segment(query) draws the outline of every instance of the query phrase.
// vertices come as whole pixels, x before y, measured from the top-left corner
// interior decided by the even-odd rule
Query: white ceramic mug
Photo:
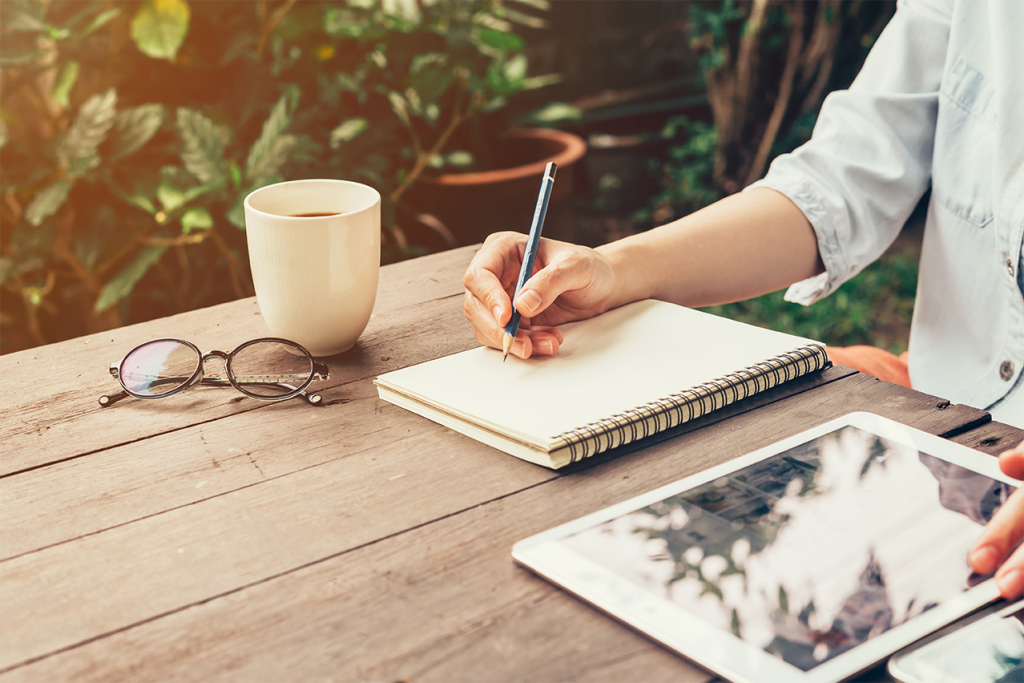
[[[375,189],[358,183],[340,180],[319,179],[283,182],[252,191],[245,200],[244,207],[249,256],[258,304],[272,335],[297,342],[319,357],[338,354],[351,348],[368,323],[375,302],[380,268],[380,195]]]

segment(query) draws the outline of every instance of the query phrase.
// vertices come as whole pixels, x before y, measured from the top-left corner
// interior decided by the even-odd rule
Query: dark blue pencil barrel
[[[510,335],[513,339],[517,334],[521,318],[521,314],[515,306],[514,301],[531,275],[539,246],[542,229],[550,198],[557,166],[554,162],[547,164],[539,193],[525,250],[523,261],[513,297],[513,314],[505,329],[505,335]]]

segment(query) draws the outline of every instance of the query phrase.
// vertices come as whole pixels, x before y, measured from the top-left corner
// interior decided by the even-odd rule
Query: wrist
[[[599,246],[594,250],[607,262],[612,274],[612,286],[607,299],[607,309],[613,309],[631,302],[655,297],[649,277],[649,269],[643,267],[645,260],[642,245],[638,244],[634,235],[611,243]]]

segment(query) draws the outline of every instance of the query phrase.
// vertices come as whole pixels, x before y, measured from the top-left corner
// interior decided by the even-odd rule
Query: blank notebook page
[[[564,342],[555,356],[522,360],[510,355],[504,364],[499,350],[482,347],[383,375],[377,382],[485,427],[531,443],[545,444],[565,432],[687,389],[808,344],[809,340],[741,323],[664,302],[649,300],[631,304],[585,321],[563,325]]]

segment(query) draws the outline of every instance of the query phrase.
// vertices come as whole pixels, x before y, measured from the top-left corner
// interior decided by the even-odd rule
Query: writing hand
[[[1008,499],[989,522],[969,556],[969,561],[974,571],[984,574],[996,571],[996,581],[1003,598],[1011,600],[1024,596],[1024,544],[1020,545],[1011,554],[1011,550],[1024,538],[1024,486],[1020,486]],[[1004,473],[1017,479],[1024,479],[1024,440],[1015,448],[1000,454],[1000,467]]]
[[[542,238],[534,265],[534,271],[520,293],[516,305],[523,318],[511,353],[524,359],[534,355],[551,355],[556,354],[564,336],[554,325],[588,318],[606,311],[614,282],[614,273],[609,260],[593,249]],[[512,314],[511,300],[525,252],[526,235],[513,232],[491,234],[474,258],[464,276],[465,293],[464,314],[473,325],[477,340],[491,347],[500,348],[504,329]]]

